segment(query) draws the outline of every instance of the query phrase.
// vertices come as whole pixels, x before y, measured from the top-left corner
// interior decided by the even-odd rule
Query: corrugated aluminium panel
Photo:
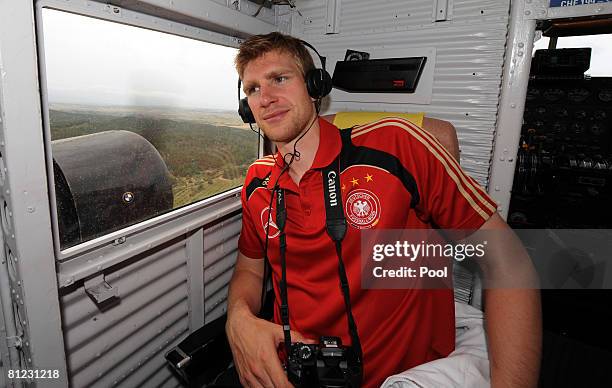
[[[430,116],[450,121],[457,129],[461,152],[461,163],[465,170],[482,184],[486,186],[496,123],[509,14],[509,0],[449,0],[448,20],[443,22],[433,22],[433,2],[410,0],[388,0],[384,1],[342,0],[339,34],[325,34],[326,0],[298,2],[298,7],[304,18],[294,18],[293,33],[314,45],[323,55],[342,57],[346,49],[368,51],[382,48],[386,50],[425,47],[434,47],[436,51],[436,64],[431,103],[427,105],[381,103],[374,94],[369,102],[351,103],[329,101],[324,106],[325,112],[331,112],[347,110],[425,112]],[[327,64],[331,74],[335,64]]]
[[[163,359],[163,353],[189,330],[189,296],[185,241],[181,240],[129,260],[106,274],[106,282],[119,289],[119,300],[106,306],[98,306],[86,295],[82,282],[65,290],[61,300],[64,336],[70,380],[73,387],[99,387],[118,386],[122,387],[153,386],[168,379],[174,380]],[[170,386],[176,382],[169,382]]]
[[[183,386],[179,380],[171,373],[163,355],[175,345],[179,340],[178,339],[171,341],[167,344],[155,348],[155,353],[142,362],[141,366],[135,371],[127,376],[120,384],[123,387],[179,387]],[[180,331],[181,335],[187,333]]]
[[[216,290],[212,293],[206,292],[205,307],[205,324],[217,318],[226,311],[227,285],[231,279],[232,271],[228,271],[210,283],[204,286]],[[211,314],[216,308],[218,311],[217,315]]]
[[[237,255],[237,243],[241,228],[241,215],[237,215],[229,219],[204,230],[204,287],[205,309],[205,322],[207,323],[217,318],[225,313],[228,286],[233,270]]]

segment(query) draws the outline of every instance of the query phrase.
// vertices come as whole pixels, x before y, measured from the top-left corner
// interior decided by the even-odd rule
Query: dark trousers
[[[217,377],[208,387],[215,388],[237,388],[242,387],[240,383],[238,374],[236,368],[232,366]]]

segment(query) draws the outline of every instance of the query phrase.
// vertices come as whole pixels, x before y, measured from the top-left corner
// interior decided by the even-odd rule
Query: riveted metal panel
[[[10,278],[15,275],[10,274],[11,270],[4,249],[0,249],[0,372],[3,376],[0,376],[0,387],[14,387],[15,380],[8,380],[8,370],[13,369],[20,369],[20,352],[15,346],[18,340],[17,329],[11,296],[11,286],[14,282]],[[0,247],[4,247],[4,241],[3,234],[0,232]],[[0,123],[0,131],[1,129],[1,121]]]
[[[4,231],[0,230],[0,374],[0,387],[14,387],[13,382],[8,380],[8,369],[19,369],[18,361],[19,357],[18,350],[13,345],[16,338],[16,328],[14,320],[14,315],[12,307],[11,288],[11,281],[9,273],[9,264],[5,252]],[[6,173],[4,170],[4,159],[1,151],[0,153],[0,192],[4,191],[6,180]],[[0,80],[0,139],[3,143],[4,126],[3,128],[2,91],[2,83]]]
[[[2,126],[0,133],[1,175],[0,209],[3,239],[2,249],[5,255],[10,291],[10,299],[3,297],[4,311],[10,310],[4,317],[8,321],[11,314],[13,318],[9,328],[22,346],[11,348],[10,368],[49,370],[58,370],[58,378],[45,380],[45,387],[68,387],[65,365],[59,306],[51,237],[48,232],[50,223],[41,124],[41,114],[38,76],[33,3],[25,1],[14,2],[0,1],[0,106]],[[25,379],[13,382],[18,386],[29,384]]]
[[[166,365],[162,355],[189,331],[189,276],[187,268],[188,253],[186,240],[182,239],[165,245],[145,254],[133,258],[105,272],[105,280],[119,291],[119,298],[105,306],[98,305],[86,294],[82,281],[62,290],[61,306],[64,336],[70,380],[73,387],[116,387],[155,386],[168,379],[170,386],[177,384]]]
[[[252,17],[259,7],[257,4],[247,1],[177,0],[93,0],[105,4],[109,3],[125,9],[136,11],[173,21],[233,36],[243,37],[251,34],[266,33],[275,30],[275,10],[264,7],[259,13],[257,18]]]
[[[468,173],[484,185],[488,185],[488,175],[497,116],[510,6],[509,0],[459,0],[449,1],[447,21],[433,22],[432,14],[435,1],[395,0],[375,2],[363,0],[342,2],[339,34],[325,35],[325,1],[299,2],[298,7],[303,17],[296,16],[292,17],[292,33],[310,42],[326,57],[343,57],[346,49],[365,51],[388,51],[418,48],[436,48],[435,68],[431,104],[386,103],[376,94],[371,94],[369,101],[345,103],[332,100],[324,103],[325,114],[347,110],[425,112],[428,116],[450,121],[457,129],[461,152],[461,163]],[[332,74],[335,63],[328,63],[328,69]]]
[[[226,304],[228,285],[232,274],[238,251],[237,246],[239,236],[241,228],[241,215],[237,215],[204,230],[204,272],[205,322],[207,323],[217,318],[226,312]]]

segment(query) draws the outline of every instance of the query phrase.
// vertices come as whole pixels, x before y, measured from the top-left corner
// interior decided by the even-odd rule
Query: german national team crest
[[[345,209],[348,220],[354,226],[360,229],[365,229],[370,228],[376,225],[380,219],[381,209],[380,202],[377,196],[370,191],[363,189],[356,189],[350,193],[345,204]]]

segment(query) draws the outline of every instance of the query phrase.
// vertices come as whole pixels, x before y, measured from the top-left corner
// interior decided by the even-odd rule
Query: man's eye
[[[286,81],[287,79],[287,77],[285,76],[279,76],[275,78],[275,81],[278,83],[282,83]]]
[[[252,88],[248,88],[245,93],[248,97],[249,96],[259,91],[259,87],[250,87]]]

